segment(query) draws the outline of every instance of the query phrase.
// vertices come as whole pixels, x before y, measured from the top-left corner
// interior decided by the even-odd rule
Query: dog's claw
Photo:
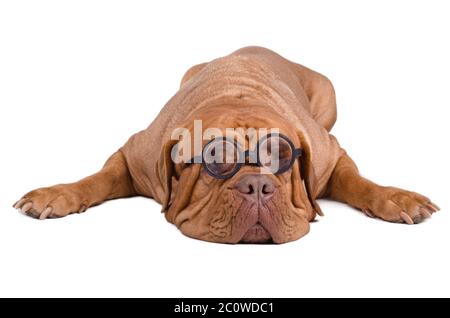
[[[402,211],[400,214],[401,217],[405,222],[406,223],[411,225],[415,223],[414,222],[408,214]]]
[[[436,212],[440,210],[440,209],[437,205],[432,202],[430,202],[426,204],[429,209],[430,209],[434,212]]]
[[[27,199],[23,198],[21,199],[14,204],[13,206],[15,209],[19,209],[23,204],[24,203],[25,203]]]
[[[42,219],[46,219],[49,216],[53,209],[52,207],[46,207],[44,211],[40,214],[39,219],[44,220]]]
[[[375,218],[375,215],[367,208],[363,208],[362,210],[367,216],[371,218]]]
[[[425,218],[427,218],[431,217],[431,213],[426,209],[425,208],[421,208],[420,210],[420,214]]]
[[[33,205],[33,203],[31,202],[30,202],[26,203],[26,204],[22,206],[21,211],[21,212],[25,213],[29,211],[27,210],[30,210]]]

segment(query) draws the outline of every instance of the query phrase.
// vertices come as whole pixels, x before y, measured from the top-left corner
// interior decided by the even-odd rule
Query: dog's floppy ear
[[[164,145],[161,152],[160,158],[157,164],[157,174],[163,189],[162,204],[162,212],[166,212],[166,218],[174,224],[176,215],[186,207],[189,203],[193,188],[200,174],[201,169],[201,165],[195,164],[179,176],[177,176],[175,169],[175,164],[172,158],[172,149],[177,144],[177,140],[171,140]],[[172,183],[174,184],[174,188],[172,188]],[[174,197],[171,196],[175,193]]]
[[[171,197],[172,187],[172,178],[174,174],[174,162],[172,161],[171,154],[172,147],[176,144],[176,140],[171,140],[163,146],[160,156],[156,166],[157,171],[156,175],[158,176],[160,184],[162,185],[163,192],[162,203],[162,212],[166,211],[169,205]]]
[[[201,168],[202,168],[200,164],[195,164],[186,168],[175,183],[173,191],[175,194],[169,203],[166,213],[166,219],[170,222],[175,224],[176,226],[180,226],[181,224],[176,218],[179,214],[182,211],[189,205],[192,195],[194,187],[200,175]]]
[[[312,163],[313,157],[311,146],[305,135],[298,131],[298,135],[301,143],[302,152],[302,156],[300,158],[300,173],[304,183],[309,201],[313,209],[318,215],[323,216],[323,212],[318,204],[315,199],[318,182],[317,181],[317,177]]]
[[[316,214],[315,210],[312,205],[309,198],[305,185],[302,175],[300,171],[301,167],[301,163],[297,162],[293,165],[291,174],[292,192],[292,199],[294,206],[300,208],[304,208],[307,214],[306,216],[307,220],[311,221],[315,218]]]

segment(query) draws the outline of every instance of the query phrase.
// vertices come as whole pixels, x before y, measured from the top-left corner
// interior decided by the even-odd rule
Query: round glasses
[[[268,173],[272,173],[276,175],[282,174],[291,168],[297,158],[302,155],[302,149],[295,148],[291,140],[284,135],[277,133],[272,133],[266,135],[259,140],[255,150],[251,150],[243,151],[240,145],[236,140],[223,137],[216,138],[208,142],[204,147],[202,153],[201,162],[208,174],[217,179],[226,179],[230,178],[237,173],[244,164],[252,165],[256,165],[262,168]],[[195,157],[191,162],[200,162]]]

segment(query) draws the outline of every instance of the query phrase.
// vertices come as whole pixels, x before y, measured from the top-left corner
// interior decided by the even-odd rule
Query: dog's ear
[[[172,189],[174,196],[169,203],[166,213],[166,218],[169,222],[173,223],[177,226],[180,226],[179,220],[176,220],[177,215],[182,211],[189,205],[193,192],[196,183],[199,178],[202,167],[200,164],[194,164],[186,167],[179,177],[174,183],[174,189]]]
[[[176,143],[176,140],[171,140],[163,146],[161,152],[160,157],[157,163],[156,168],[156,174],[158,177],[163,190],[162,203],[162,212],[166,211],[169,205],[171,199],[172,185],[172,178],[174,174],[174,163],[171,157],[171,152],[173,147]]]
[[[302,154],[300,158],[300,171],[301,177],[304,183],[309,201],[315,213],[323,217],[323,212],[318,204],[315,199],[317,194],[316,192],[318,183],[317,178],[313,164],[313,155],[310,143],[306,136],[300,132],[296,133],[299,137],[302,150]]]
[[[300,171],[301,167],[301,163],[297,162],[293,165],[291,174],[292,194],[292,201],[295,207],[299,208],[304,209],[306,214],[305,216],[307,220],[311,221],[315,218],[316,214],[315,210],[312,205],[309,198],[303,178]]]
[[[189,204],[191,195],[195,184],[199,177],[201,169],[201,164],[195,164],[187,168],[181,175],[177,175],[175,169],[175,164],[172,157],[172,149],[177,144],[177,140],[171,140],[164,145],[157,166],[157,174],[163,189],[162,204],[162,212],[166,212],[166,219],[174,224],[176,215],[181,211]]]

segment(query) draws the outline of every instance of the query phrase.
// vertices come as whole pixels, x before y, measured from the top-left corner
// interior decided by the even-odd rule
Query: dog
[[[392,222],[417,223],[440,209],[424,195],[393,187],[381,186],[361,177],[355,164],[330,132],[336,120],[336,104],[334,88],[326,77],[299,64],[290,61],[270,50],[259,47],[245,47],[227,56],[193,66],[183,76],[179,91],[171,98],[148,128],[135,134],[115,153],[107,160],[102,170],[77,182],[37,189],[24,195],[14,206],[29,215],[41,219],[65,216],[72,213],[80,213],[107,200],[138,195],[152,198],[161,204],[167,220],[176,225],[186,236],[207,241],[221,243],[283,243],[297,240],[309,232],[309,222],[322,213],[316,199],[327,198],[346,203],[370,216]],[[196,123],[201,123],[200,141],[188,142],[196,128]],[[259,132],[250,136],[236,133],[238,129]],[[226,161],[216,159],[231,148],[232,157],[225,154]],[[229,137],[224,131],[235,130]],[[193,158],[188,158],[193,149]],[[182,138],[174,138],[178,133]]]

